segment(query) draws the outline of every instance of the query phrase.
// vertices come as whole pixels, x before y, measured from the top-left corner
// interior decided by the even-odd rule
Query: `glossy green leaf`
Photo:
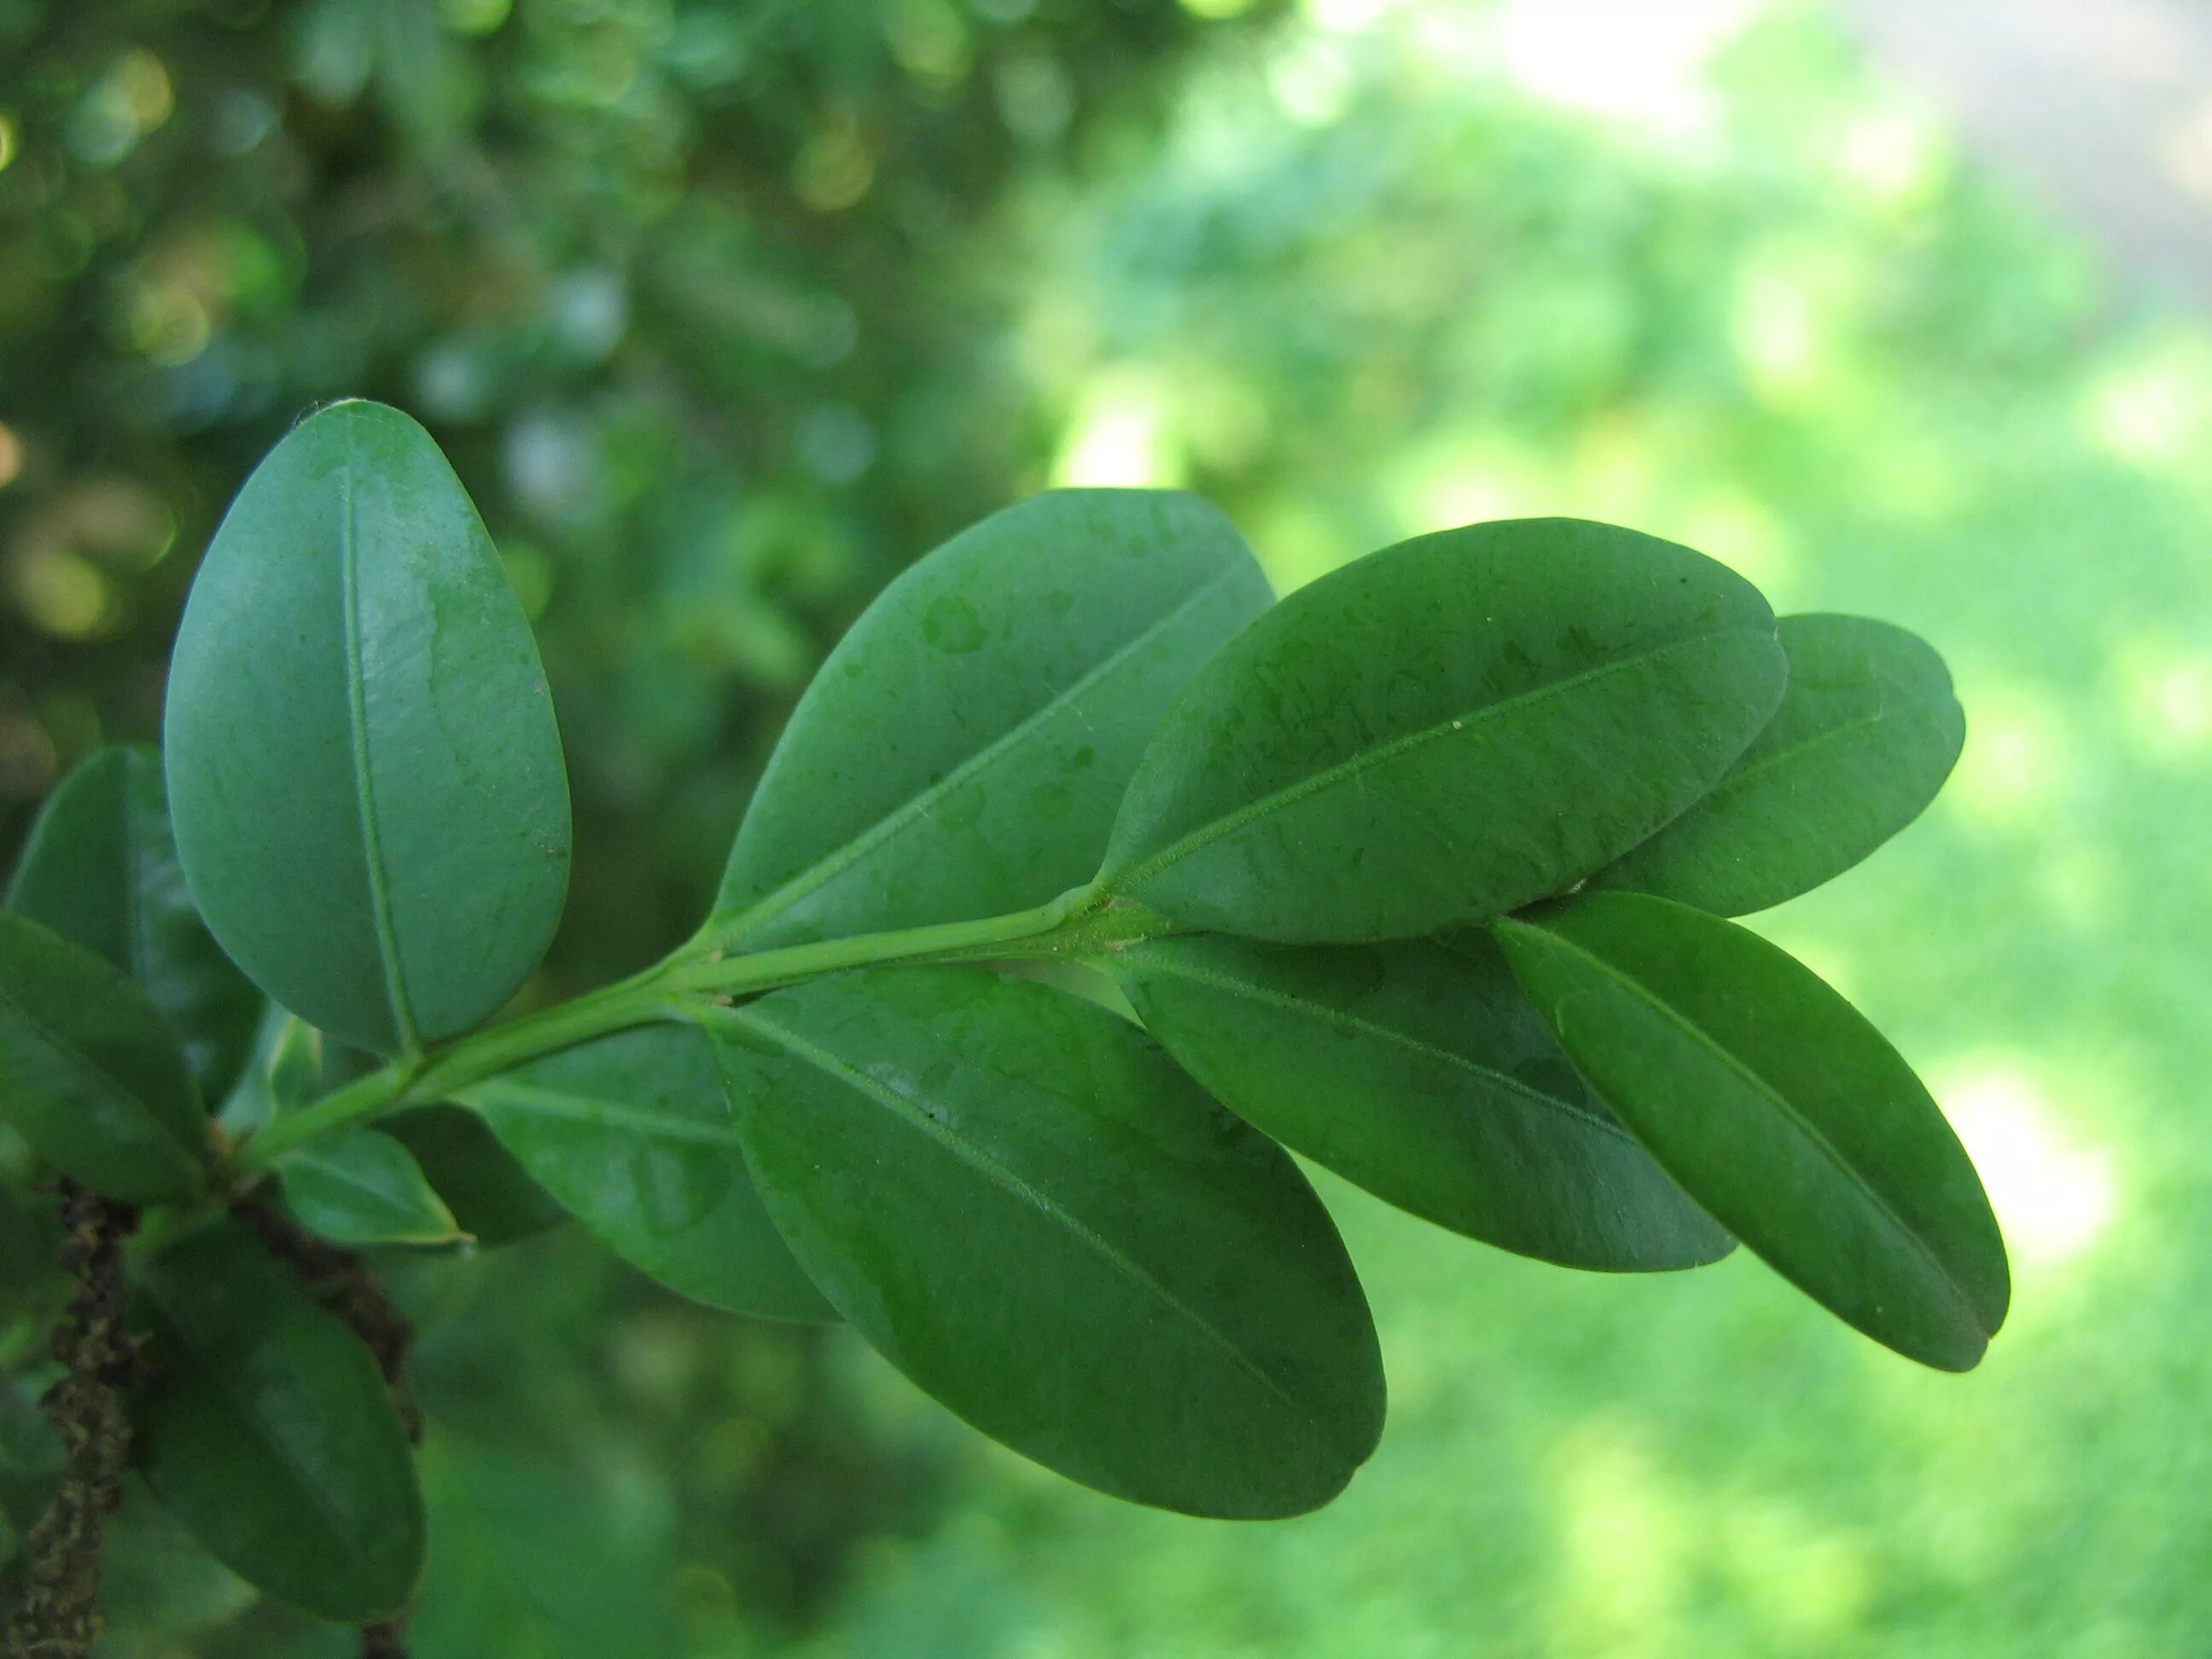
[[[137,1204],[186,1196],[197,1188],[207,1149],[207,1125],[174,1028],[137,985],[103,957],[21,915],[0,912],[0,1115],[52,1166],[105,1195]]]
[[[357,1624],[386,1616],[405,1604],[422,1565],[424,1515],[406,1437],[375,1361],[355,1333],[307,1297],[295,1276],[234,1224],[224,1221],[182,1238],[153,1261],[143,1283],[160,1384],[143,1398],[137,1424],[137,1463],[161,1502],[228,1567],[265,1592],[329,1620]]]
[[[1197,666],[1270,602],[1267,582],[1231,523],[1205,501],[1179,492],[1088,489],[1049,492],[989,518],[937,550],[893,582],[848,633],[811,685],[771,759],[735,842],[717,903],[719,939],[753,949],[987,915],[1040,905],[1092,876],[1122,793],[1147,736]]]
[[[1285,1153],[1214,1104],[1141,1031],[1110,1013],[1034,982],[944,968],[882,970],[818,980],[709,1017],[730,1076],[737,1119],[769,1212],[829,1298],[896,1366],[972,1425],[1058,1472],[1109,1492],[1170,1510],[1236,1518],[1288,1515],[1317,1507],[1340,1489],[1376,1443],[1385,1391],[1364,1297],[1327,1214]]]
[[[486,1248],[514,1243],[547,1231],[567,1218],[567,1211],[527,1173],[477,1115],[456,1105],[418,1108],[380,1120],[375,1128],[404,1146],[461,1229]]]
[[[388,1054],[458,1033],[490,1014],[512,994],[540,956],[562,912],[571,847],[565,773],[547,688],[526,622],[471,504],[429,436],[404,414],[352,401],[324,410],[296,427],[252,475],[226,516],[195,580],[177,640],[169,682],[165,742],[175,837],[193,895],[217,939],[264,990],[306,1020],[358,1046]]]
[[[1577,1267],[1648,1271],[1697,1266],[1725,1255],[1732,1243],[1654,1164],[1576,1074],[1486,935],[1471,934],[1449,944],[1413,941],[1370,947],[1273,946],[1215,937],[1169,937],[1112,954],[1108,964],[1145,1024],[1217,1099],[1263,1132],[1382,1197],[1438,1224],[1516,1252]]]
[[[2010,1294],[2003,1245],[1982,1187],[1963,1149],[1911,1068],[1852,1006],[1787,954],[1749,932],[1690,907],[1641,895],[1599,894],[1495,926],[1510,962],[1580,1071],[1684,1188],[1748,1247],[1844,1320],[1905,1355],[1946,1370],[1971,1369],[2003,1320]]]
[[[346,1245],[436,1245],[457,1243],[467,1237],[406,1148],[390,1136],[363,1129],[321,1135],[286,1156],[277,1166],[285,1200],[295,1218],[312,1232]]]
[[[1107,885],[1200,927],[1273,941],[1354,943],[1425,934],[1562,892],[1640,842],[1711,788],[1765,723],[1782,693],[1784,669],[1771,612],[1753,588],[1724,567],[1676,545],[1606,526],[1554,519],[1480,526],[1401,543],[1318,580],[1262,617],[1206,665],[1154,735],[1121,808],[1102,878]]]
[[[1724,915],[1748,915],[1810,890],[1857,864],[1921,813],[1942,788],[1964,745],[1965,720],[1942,658],[1917,636],[1886,623],[1846,615],[1803,615],[1782,618],[1778,633],[1789,659],[1790,685],[1772,720],[1713,792],[1593,880],[1593,886],[1650,892]]]
[[[629,1030],[570,1048],[463,1092],[461,1101],[477,1111],[524,1169],[615,1254],[684,1295],[727,1310],[783,1320],[827,1320],[835,1316],[787,1249],[755,1193],[712,1051],[696,1027],[670,1024]]]
[[[220,1100],[236,1080],[250,1050],[263,1002],[260,994],[216,945],[191,902],[175,851],[160,755],[149,747],[102,749],[74,769],[52,792],[34,824],[7,895],[7,907],[92,950],[134,978],[176,1025],[204,1100]]]

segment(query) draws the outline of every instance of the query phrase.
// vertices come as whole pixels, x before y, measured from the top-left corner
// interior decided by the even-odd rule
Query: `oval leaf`
[[[1365,1299],[1325,1211],[1284,1152],[1215,1105],[1140,1032],[1115,1016],[1038,984],[962,969],[920,968],[821,979],[709,1017],[730,1075],[738,1121],[769,1211],[829,1298],[895,1365],[972,1425],[1061,1474],[1122,1498],[1194,1514],[1255,1518],[1316,1508],[1340,1490],[1376,1443],[1384,1388]]]
[[[829,1320],[835,1316],[782,1241],[754,1190],[712,1051],[696,1027],[671,1024],[631,1030],[570,1048],[461,1093],[523,1168],[616,1255],[685,1296],[729,1310],[781,1320]]]
[[[189,1236],[156,1258],[144,1282],[160,1383],[143,1399],[137,1422],[136,1462],[161,1502],[227,1566],[265,1592],[326,1620],[353,1624],[384,1618],[404,1605],[422,1570],[424,1515],[406,1437],[374,1358],[351,1329],[307,1299],[294,1276],[234,1224],[221,1223]]]
[[[550,1230],[567,1218],[567,1212],[520,1164],[476,1114],[457,1106],[440,1105],[408,1110],[379,1121],[375,1129],[404,1145],[460,1228],[487,1249],[515,1243]]]
[[[1146,1024],[1213,1096],[1257,1128],[1388,1200],[1445,1227],[1510,1250],[1569,1266],[1611,1271],[1692,1267],[1725,1255],[1732,1242],[1677,1188],[1578,1078],[1486,935],[1442,943],[1407,942],[1376,947],[1283,947],[1216,938],[1167,938],[1115,953],[1107,964]]]
[[[2010,1292],[2002,1241],[1974,1169],[1936,1104],[1906,1063],[1851,1006],[1784,952],[1751,933],[1688,907],[1640,895],[1600,894],[1496,927],[1509,960],[1578,1068],[1686,1191],[1747,1246],[1838,1316],[1903,1354],[1942,1370],[1972,1369],[2004,1318]]]
[[[718,902],[717,939],[752,949],[971,918],[1039,905],[1091,878],[1139,750],[1176,693],[1201,663],[1271,601],[1267,582],[1231,524],[1207,503],[1180,492],[1089,489],[1049,492],[991,517],[934,551],[894,581],[850,629],[810,686],[769,764],[733,847]]]
[[[1116,822],[1102,882],[1196,926],[1281,942],[1364,942],[1426,933],[1562,892],[1644,839],[1711,787],[1774,710],[1785,672],[1768,606],[1740,576],[1691,550],[1614,527],[1570,520],[1528,520],[1446,532],[1391,547],[1322,579],[1279,604],[1206,664],[1152,738]]]
[[[285,1157],[277,1167],[286,1203],[297,1220],[310,1231],[335,1242],[350,1246],[451,1244],[467,1237],[405,1147],[389,1136],[364,1129],[322,1135]]]
[[[1804,615],[1782,618],[1778,633],[1789,660],[1789,688],[1771,721],[1710,795],[1593,880],[1594,886],[1645,891],[1728,916],[1759,911],[1810,890],[1856,865],[1924,811],[1948,778],[1964,745],[1965,720],[1941,656],[1918,637],[1887,623],[1845,615]]]
[[[174,1029],[137,986],[101,957],[21,916],[0,912],[0,1115],[46,1163],[95,1191],[130,1203],[146,1204],[185,1196],[197,1188],[207,1149],[207,1124]]]
[[[237,1080],[250,1053],[263,1002],[260,994],[218,948],[191,902],[175,851],[160,755],[149,746],[101,749],[70,772],[50,796],[34,824],[8,893],[6,907],[100,954],[138,982],[178,1029],[203,1100],[219,1101]]]
[[[526,622],[472,505],[428,434],[398,410],[357,401],[328,408],[299,425],[253,473],[229,511],[194,582],[173,657],[166,721],[168,778],[177,843],[194,897],[223,948],[272,997],[310,1023],[380,1054],[410,1049],[474,1025],[511,995],[544,951],[562,908],[571,844],[564,769],[547,687]]]

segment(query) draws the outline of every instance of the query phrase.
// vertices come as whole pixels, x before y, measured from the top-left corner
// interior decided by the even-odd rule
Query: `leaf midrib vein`
[[[1965,1313],[1971,1327],[1985,1336],[1990,1334],[1979,1314],[1930,1244],[1898,1213],[1890,1203],[1809,1120],[1759,1073],[1637,980],[1566,937],[1549,929],[1540,930],[1661,1015],[1768,1101],[1805,1142],[1869,1204],[1935,1273],[1936,1279]]]
[[[311,1469],[288,1443],[264,1428],[262,1419],[245,1404],[234,1385],[234,1378],[204,1350],[186,1321],[178,1316],[168,1299],[155,1286],[149,1291],[161,1309],[164,1323],[189,1354],[210,1389],[249,1433],[291,1476],[322,1518],[337,1548],[353,1563],[371,1559],[369,1552],[356,1544],[347,1515],[323,1488]]]
[[[94,1075],[128,1104],[134,1116],[153,1127],[159,1139],[179,1153],[189,1174],[198,1171],[192,1149],[180,1141],[165,1117],[94,1056],[78,1045],[59,1036],[3,987],[0,987],[0,1009],[9,1012],[24,1024],[39,1042]]]
[[[344,656],[347,675],[348,709],[356,801],[372,916],[388,1005],[402,1050],[412,1053],[421,1047],[414,1012],[406,989],[375,801],[366,699],[366,671],[362,653],[353,435],[349,429],[347,460],[340,474],[342,508],[341,565]]]
[[[742,913],[731,927],[730,937],[743,937],[845,873],[956,790],[984,775],[1079,699],[1213,594],[1214,591],[1242,572],[1233,561],[1178,599],[1175,605],[1032,712],[975,751],[931,786],[909,797],[865,830],[790,878]]]
[[[1778,766],[1787,765],[1834,744],[1861,738],[1881,726],[1913,714],[1940,711],[1946,702],[1955,704],[1955,697],[1939,698],[1932,696],[1898,703],[1825,729],[1741,767],[1720,781],[1712,792],[1713,797],[1732,793],[1751,779]]]
[[[1264,817],[1443,737],[1472,735],[1476,728],[1573,690],[1651,663],[1669,654],[1741,635],[1759,636],[1762,630],[1745,625],[1687,635],[1648,651],[1619,658],[1508,697],[1480,704],[1370,747],[1308,775],[1190,830],[1130,870],[1110,877],[1109,885],[1130,892],[1194,853]]]
[[[727,1011],[724,1017],[763,1033],[794,1055],[888,1111],[911,1128],[934,1140],[991,1183],[1058,1223],[1116,1272],[1175,1314],[1256,1381],[1296,1417],[1304,1421],[1328,1445],[1336,1439],[1314,1413],[1268,1371],[1204,1316],[1073,1213],[993,1158],[927,1115],[900,1092],[851,1066],[830,1051],[759,1015],[755,1007]]]
[[[505,1079],[461,1091],[459,1099],[478,1109],[507,1107],[526,1112],[598,1126],[633,1130],[648,1138],[742,1150],[734,1129],[664,1115],[592,1097]]]
[[[1257,1002],[1296,1012],[1310,1014],[1473,1074],[1541,1107],[1612,1136],[1641,1151],[1641,1146],[1620,1125],[1465,1056],[1371,1019],[1305,998],[1255,985],[1221,972],[1154,960],[1145,964],[1142,970],[1186,980]]]

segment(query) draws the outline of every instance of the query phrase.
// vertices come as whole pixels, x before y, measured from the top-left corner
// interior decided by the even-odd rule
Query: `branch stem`
[[[445,1101],[464,1088],[562,1048],[635,1026],[690,1017],[701,1006],[723,1004],[820,976],[860,967],[1085,955],[1176,928],[1167,918],[1085,886],[1038,908],[988,918],[824,940],[756,952],[728,954],[695,940],[660,963],[625,981],[369,1073],[313,1103],[257,1131],[239,1147],[234,1165],[240,1175],[256,1174],[315,1138],[410,1107]]]

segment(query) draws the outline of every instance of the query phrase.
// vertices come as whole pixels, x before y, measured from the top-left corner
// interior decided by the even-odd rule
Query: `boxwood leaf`
[[[296,427],[253,473],[223,520],[191,588],[172,661],[166,721],[168,782],[178,848],[192,893],[216,939],[263,989],[307,1021],[354,1044],[388,1054],[459,1032],[495,1010],[520,984],[550,939],[564,898],[571,843],[565,771],[546,684],[527,624],[471,503],[428,435],[402,413],[351,401],[324,410]]]
[[[1740,576],[1689,550],[1607,526],[1553,519],[1480,526],[1404,542],[1323,577],[1275,607],[1205,665],[1152,738],[1121,808],[1102,878],[1106,884],[1196,926],[1280,942],[1364,942],[1431,933],[1565,890],[1644,839],[1710,789],[1765,722],[1781,696],[1785,669],[1768,606]]]
[[[1767,726],[1712,792],[1661,831],[1593,878],[1593,886],[1646,891],[1724,915],[1748,915],[1808,891],[1858,863],[1926,809],[1948,776],[1964,745],[1965,720],[1943,662],[1930,646],[1902,629],[1860,617],[1819,614],[1784,617],[1778,630],[1790,665],[1788,690]]]
[[[1361,1289],[1324,1209],[1281,1149],[1217,1107],[1139,1030],[1115,1015],[1033,981],[945,968],[883,970],[817,980],[708,1017],[732,1082],[737,1121],[769,1211],[829,1298],[897,1368],[976,1427],[1060,1473],[1120,1497],[1188,1513],[1233,1517],[1278,1516],[1316,1508],[1340,1489],[1377,1440],[1385,1394],[1375,1336]]]
[[[567,1218],[567,1211],[526,1172],[477,1114],[453,1104],[410,1109],[381,1120],[375,1128],[404,1146],[461,1229],[486,1248],[514,1243],[547,1231]]]
[[[107,1196],[139,1205],[183,1197],[197,1188],[207,1150],[207,1126],[179,1039],[170,1024],[138,987],[104,958],[22,916],[0,912],[0,1115],[53,1168]]]
[[[1139,751],[1178,690],[1206,658],[1270,602],[1267,580],[1231,524],[1204,501],[1177,492],[1085,489],[1047,493],[988,518],[933,552],[895,580],[849,630],[806,691],[769,764],[733,847],[717,904],[716,937],[750,949],[957,920],[1039,905],[1091,877]]]
[[[1605,892],[1495,926],[1510,962],[1577,1066],[1667,1170],[1702,1206],[1792,1282],[1858,1329],[1909,1357],[1948,1370],[1972,1369],[2005,1317],[2010,1289],[2002,1241],[1974,1169],[1934,1102],[1904,1060],[1850,1005],[1784,951],[1747,931],[1692,908],[1646,896]]]
[[[404,1145],[387,1135],[363,1129],[328,1133],[299,1147],[280,1161],[278,1172],[287,1205],[301,1224],[328,1239],[346,1245],[436,1245],[457,1243],[467,1237]]]
[[[185,1237],[153,1261],[143,1284],[160,1382],[143,1401],[137,1416],[137,1462],[160,1499],[228,1567],[265,1592],[328,1620],[357,1624],[385,1617],[405,1604],[422,1565],[424,1515],[406,1436],[370,1352],[347,1326],[308,1299],[293,1274],[234,1224],[223,1221]]]
[[[756,1194],[711,1048],[693,1025],[664,1024],[624,1031],[568,1049],[462,1092],[461,1102],[476,1110],[526,1171],[616,1255],[684,1295],[719,1308],[778,1320],[829,1320],[835,1316],[787,1248]]]
[[[1439,1224],[1503,1248],[1575,1267],[1646,1271],[1698,1266],[1725,1255],[1732,1242],[1666,1176],[1577,1075],[1486,934],[1473,933],[1449,944],[1413,940],[1373,947],[1274,946],[1217,937],[1170,937],[1113,953],[1107,964],[1147,1027],[1216,1098],[1263,1132],[1389,1201]]]
[[[237,1080],[251,1048],[263,1002],[259,993],[218,948],[192,903],[176,854],[160,756],[149,746],[103,748],[72,770],[50,795],[31,832],[8,893],[7,907],[100,954],[137,981],[178,1029],[203,1100],[219,1101]]]

